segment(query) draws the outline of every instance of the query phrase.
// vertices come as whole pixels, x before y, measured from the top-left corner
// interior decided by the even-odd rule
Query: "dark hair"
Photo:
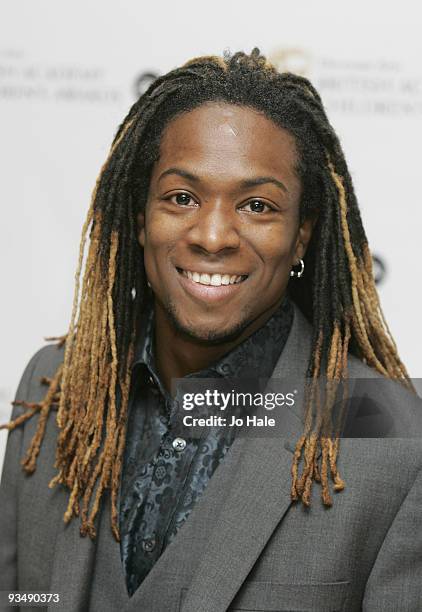
[[[347,355],[350,350],[371,367],[386,376],[397,378],[411,385],[382,314],[372,272],[372,262],[351,179],[338,138],[327,118],[320,96],[307,79],[290,73],[279,73],[256,48],[249,54],[240,52],[223,56],[199,57],[157,79],[132,107],[117,132],[108,157],[99,175],[83,232],[71,322],[67,336],[64,362],[51,381],[40,411],[38,426],[23,465],[27,472],[34,471],[50,408],[59,401],[58,416],[57,475],[50,484],[62,483],[71,490],[65,520],[81,514],[81,533],[95,537],[95,520],[104,491],[111,489],[111,525],[115,537],[119,539],[117,501],[125,437],[131,359],[138,318],[144,309],[147,289],[142,250],[136,236],[136,214],[145,206],[153,163],[157,159],[163,130],[172,119],[205,103],[220,102],[251,107],[294,135],[298,153],[297,171],[302,183],[301,218],[318,217],[305,259],[306,274],[300,282],[288,287],[292,298],[312,323],[313,337],[307,373],[312,382],[322,373],[331,382],[347,377]],[[321,482],[323,503],[332,504],[328,483],[330,474],[336,490],[341,490],[344,484],[337,471],[338,436],[331,423],[330,405],[326,403],[323,415],[312,401],[307,401],[305,431],[297,444],[292,467],[292,498],[309,506],[312,481]],[[90,239],[81,291],[79,282],[87,233]],[[23,422],[37,411],[36,406],[20,402],[30,409],[9,426]],[[298,463],[304,459],[303,473],[298,476]]]

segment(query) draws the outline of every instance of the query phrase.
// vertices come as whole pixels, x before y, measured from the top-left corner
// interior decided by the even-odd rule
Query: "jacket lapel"
[[[275,528],[291,506],[290,491],[292,452],[284,446],[282,439],[250,439],[246,438],[241,441],[243,446],[237,472],[232,474],[230,489],[220,491],[223,507],[220,517],[216,521],[202,559],[197,568],[182,608],[183,612],[217,612],[226,610],[258,558]]]
[[[239,459],[216,471],[210,484],[216,485],[211,494],[218,497],[222,508],[213,526],[206,549],[195,571],[192,582],[181,608],[182,612],[222,612],[226,610],[258,558],[271,535],[290,507],[291,468],[295,443],[303,432],[303,404],[299,402],[284,410],[281,428],[283,439],[273,437],[261,438],[246,436],[235,441],[231,450]],[[295,306],[295,317],[289,337],[281,357],[273,373],[273,378],[290,378],[294,381],[304,380],[310,349],[311,338],[310,326]],[[230,472],[224,480],[225,486],[220,486],[218,480],[225,468]]]

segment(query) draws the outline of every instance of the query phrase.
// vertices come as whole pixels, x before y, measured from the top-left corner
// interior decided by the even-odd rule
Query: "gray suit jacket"
[[[60,594],[60,609],[70,612],[144,611],[149,612],[222,612],[226,610],[269,611],[378,611],[411,612],[422,611],[422,444],[420,439],[354,437],[342,440],[338,466],[347,488],[334,496],[334,504],[330,509],[321,504],[319,484],[313,487],[312,506],[308,509],[290,500],[291,467],[294,444],[303,431],[301,404],[283,410],[283,438],[237,437],[190,516],[131,599],[127,596],[118,543],[113,540],[109,524],[109,498],[102,513],[96,542],[80,537],[78,518],[66,526],[62,521],[68,494],[61,488],[48,489],[48,483],[54,475],[55,443],[57,428],[52,412],[35,474],[26,477],[18,464],[35,430],[35,419],[9,434],[0,492],[0,590],[41,591]],[[304,376],[311,343],[310,326],[296,307],[294,321],[285,349],[274,371],[274,377]],[[27,366],[16,397],[38,402],[45,392],[38,379],[52,374],[63,356],[63,351],[49,345],[38,352]],[[400,405],[400,391],[387,414],[390,430],[400,437],[402,425],[422,431],[420,406]],[[350,358],[351,377],[371,377],[375,374],[354,358]],[[361,418],[360,431],[364,431],[374,412],[359,417],[355,406],[353,423]],[[14,417],[22,410],[15,407]]]

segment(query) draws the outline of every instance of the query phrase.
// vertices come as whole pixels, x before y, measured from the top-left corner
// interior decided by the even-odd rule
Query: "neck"
[[[247,325],[237,337],[226,342],[215,344],[197,340],[175,328],[164,310],[155,302],[155,351],[157,371],[166,389],[170,391],[172,378],[182,378],[188,374],[202,370],[214,363],[237,346],[267,322],[280,305],[282,299],[279,299],[274,305]]]

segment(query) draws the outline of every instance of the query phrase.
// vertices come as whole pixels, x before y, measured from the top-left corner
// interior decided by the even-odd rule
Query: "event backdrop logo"
[[[151,72],[145,72],[141,73],[135,78],[133,86],[134,95],[135,99],[137,99],[146,92],[149,86],[158,78],[159,74],[156,72],[149,71]]]
[[[311,70],[312,58],[309,52],[302,48],[282,48],[276,50],[269,54],[268,59],[272,62],[279,72],[291,72],[303,76],[309,76]]]

